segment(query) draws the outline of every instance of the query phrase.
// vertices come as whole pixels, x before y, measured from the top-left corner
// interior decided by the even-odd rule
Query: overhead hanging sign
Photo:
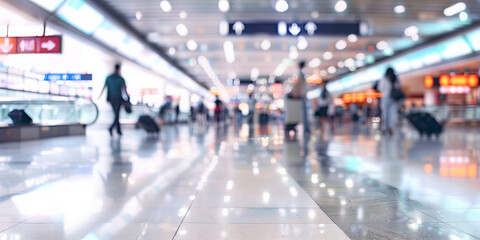
[[[44,80],[47,81],[85,81],[92,80],[92,74],[63,74],[56,73],[52,74],[45,74]]]
[[[362,35],[366,35],[368,32],[368,27],[365,23],[360,21],[350,22],[315,22],[311,21],[305,22],[287,22],[283,21],[275,22],[250,22],[234,21],[229,23],[229,35],[251,35],[262,34],[286,36],[297,36],[301,35],[312,36],[318,35],[327,36],[347,36],[351,34]]]
[[[21,37],[0,37],[0,54],[32,54],[55,53],[61,53],[62,37],[58,35],[56,36],[43,36]]]

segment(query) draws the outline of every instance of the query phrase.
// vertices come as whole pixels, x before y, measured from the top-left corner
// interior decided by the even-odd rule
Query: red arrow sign
[[[0,54],[10,54],[33,53],[61,53],[61,36],[43,36],[39,37],[35,36],[33,37],[0,37]]]
[[[39,40],[39,47],[38,52],[41,53],[61,53],[61,36],[49,36],[45,37],[40,37]]]
[[[16,53],[17,49],[17,38],[13,37],[4,37],[0,38],[0,54],[7,54]]]

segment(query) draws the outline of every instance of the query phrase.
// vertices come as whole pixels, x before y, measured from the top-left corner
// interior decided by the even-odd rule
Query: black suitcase
[[[438,136],[443,131],[443,127],[431,114],[424,112],[415,112],[417,113],[412,113],[407,116],[407,118],[414,127],[418,130],[420,134],[425,134],[430,137],[433,134]]]
[[[16,109],[8,113],[8,115],[11,119],[14,125],[29,125],[33,123],[32,119],[24,110],[20,109]]]
[[[159,127],[153,118],[147,115],[141,115],[138,120],[136,125],[149,133],[159,133],[160,129]]]

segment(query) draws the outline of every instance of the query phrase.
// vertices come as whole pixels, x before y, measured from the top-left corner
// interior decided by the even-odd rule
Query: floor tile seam
[[[187,210],[185,214],[182,218],[181,222],[179,223],[177,228],[173,236],[172,235],[172,240],[174,240],[178,233],[178,232],[182,226],[189,212],[190,212],[195,201],[199,192],[201,191],[197,190],[194,196],[195,196],[194,200],[192,201],[191,201],[190,205]]]
[[[29,219],[33,217],[30,217],[26,219],[17,223],[16,223],[13,225],[1,231],[0,230],[0,234],[7,231],[8,230],[13,228],[19,225],[27,222],[28,220]]]
[[[480,239],[480,237],[476,236],[473,235],[463,230],[458,228],[451,225],[449,224],[451,223],[445,222],[439,222],[446,225],[456,230],[472,237],[476,239]],[[439,228],[440,230],[442,229],[440,228]],[[433,227],[435,227],[434,225]]]

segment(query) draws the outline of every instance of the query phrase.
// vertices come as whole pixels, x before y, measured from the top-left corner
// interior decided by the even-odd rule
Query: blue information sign
[[[85,81],[92,80],[92,74],[72,74],[68,73],[70,74],[45,74],[44,80],[47,81]]]

